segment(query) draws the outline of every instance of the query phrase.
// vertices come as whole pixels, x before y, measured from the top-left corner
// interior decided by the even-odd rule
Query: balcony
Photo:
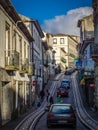
[[[26,67],[25,66],[27,65],[23,64],[20,64],[19,67],[19,73],[26,73]]]
[[[98,62],[98,43],[93,43],[95,44],[91,44],[90,47],[90,55],[92,59],[96,62]]]
[[[5,53],[5,69],[11,71],[11,70],[14,71],[19,69],[19,53],[17,51],[13,50],[6,50]]]
[[[61,57],[61,61],[64,63],[66,63],[66,59],[63,57]]]
[[[29,61],[26,57],[26,59],[23,64],[21,60],[20,62],[19,71],[19,73],[28,73],[29,63]]]

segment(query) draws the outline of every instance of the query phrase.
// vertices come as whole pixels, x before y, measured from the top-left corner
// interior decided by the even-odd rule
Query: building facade
[[[76,58],[78,55],[77,50],[78,38],[77,36],[73,36],[64,34],[51,34],[52,38],[50,42],[51,42],[53,49],[54,51],[55,49],[55,60],[57,68],[59,66],[61,67],[59,68],[63,71],[67,70],[66,69],[66,68],[75,67],[74,58]]]
[[[0,73],[0,125],[2,125],[9,121],[17,116],[18,116],[24,112],[27,105],[30,100],[30,79],[29,75],[30,76],[32,72],[32,67],[30,63],[30,59],[29,55],[30,51],[30,42],[34,41],[33,40],[32,36],[31,36],[26,27],[23,23],[21,23],[17,25],[17,22],[21,20],[10,1],[1,0],[0,3],[0,48]]]
[[[43,41],[47,43],[48,48],[46,54],[47,70],[47,79],[50,79],[48,78],[53,79],[55,75],[55,53],[52,46],[51,39],[52,41],[52,36],[48,33],[44,32],[45,37],[44,37]]]
[[[91,51],[91,55],[95,63],[95,104],[97,111],[98,109],[98,0],[92,0],[93,14],[94,29],[94,43],[91,48],[92,48]]]
[[[82,69],[84,70],[83,77],[85,81],[84,90],[84,94],[86,99],[85,99],[91,108],[92,107],[93,107],[95,103],[94,91],[95,91],[94,85],[92,87],[92,84],[94,84],[94,61],[93,61],[91,53],[92,51],[92,47],[94,44],[94,32],[93,19],[93,15],[89,15],[89,16],[83,18],[78,21],[78,27],[80,27],[80,43],[78,47],[79,51],[78,49],[79,53],[79,60],[82,61]]]
[[[84,70],[88,70],[91,71],[89,70],[94,70],[94,62],[90,54],[91,48],[92,44],[93,46],[94,40],[94,32],[93,19],[93,15],[89,15],[89,16],[83,18],[78,21],[78,26],[80,29],[80,44],[78,46],[79,57],[82,61],[82,68],[84,68]]]
[[[36,94],[38,95],[42,89],[43,85],[43,68],[42,53],[42,38],[44,37],[44,33],[43,33],[38,21],[39,20],[35,20],[22,15],[20,15],[20,16],[24,22],[26,26],[30,32],[31,34],[34,39],[34,40],[31,47],[31,53],[30,57],[33,64],[33,73],[31,82],[32,90],[32,94],[36,96]],[[33,83],[36,82],[36,84]]]

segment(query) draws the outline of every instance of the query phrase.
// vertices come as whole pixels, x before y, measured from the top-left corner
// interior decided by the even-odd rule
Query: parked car
[[[58,95],[63,96],[69,97],[68,96],[68,90],[67,89],[63,87],[59,87],[57,90],[57,96],[60,96]]]
[[[47,116],[47,126],[48,128],[52,126],[53,125],[69,125],[73,127],[76,127],[76,119],[75,112],[72,105],[70,104],[52,104],[50,108],[49,109]]]

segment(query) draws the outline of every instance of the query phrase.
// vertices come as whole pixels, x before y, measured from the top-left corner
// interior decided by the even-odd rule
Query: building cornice
[[[78,20],[77,27],[80,27],[82,22],[83,21],[90,18],[91,17],[93,17],[93,14],[88,15],[90,16],[83,17],[83,18]]]
[[[33,22],[37,29],[41,38],[45,37],[44,36],[44,34],[42,30],[38,21],[39,20],[30,19],[34,21]]]
[[[6,12],[12,19],[15,23],[16,25],[17,21],[22,21],[15,9],[9,0],[0,0],[0,4]],[[32,42],[34,40],[33,37],[32,37],[24,23],[20,22],[22,23],[20,23],[16,26],[20,28],[20,29],[29,41]]]
[[[72,37],[80,37],[78,36],[66,34],[53,34],[53,37],[67,37],[71,38],[74,42],[78,43],[79,42]]]

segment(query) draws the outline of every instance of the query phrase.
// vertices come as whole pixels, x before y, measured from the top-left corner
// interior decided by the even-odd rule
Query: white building
[[[47,54],[47,60],[48,68],[47,66],[48,76],[47,74],[48,78],[47,76],[48,80],[50,77],[52,80],[55,75],[55,68],[54,70],[55,66],[55,55],[52,45],[52,41],[51,43],[52,38],[51,34],[47,33],[44,32],[45,37],[43,37],[45,38],[42,40],[46,42],[48,47],[47,52],[46,56]]]
[[[66,67],[73,67],[75,66],[74,61],[74,57],[75,59],[78,55],[77,50],[78,38],[77,36],[73,36],[64,34],[51,34],[52,38],[51,42],[53,49],[53,51],[54,49],[56,53],[55,54],[56,65],[58,66],[58,65],[60,66],[62,71],[65,71]]]

